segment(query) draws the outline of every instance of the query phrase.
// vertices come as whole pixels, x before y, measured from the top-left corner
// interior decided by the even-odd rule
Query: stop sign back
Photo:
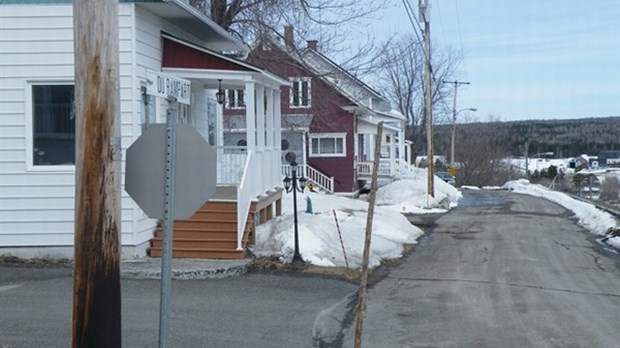
[[[174,219],[188,219],[198,209],[215,193],[217,177],[216,166],[217,155],[215,150],[191,125],[181,124],[176,127],[175,190],[174,209]],[[164,218],[165,189],[166,145],[166,124],[153,124],[126,150],[125,190],[149,218]]]

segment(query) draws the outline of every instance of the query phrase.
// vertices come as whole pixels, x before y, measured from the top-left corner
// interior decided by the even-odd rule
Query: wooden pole
[[[74,0],[73,12],[75,64],[76,172],[74,263],[72,348],[121,347],[121,338],[120,248],[119,244],[120,224],[120,131],[118,117],[120,112],[119,99],[118,0]]]
[[[427,191],[429,196],[434,197],[434,160],[433,137],[432,97],[432,72],[430,56],[430,11],[428,3],[428,0],[424,0],[424,5],[421,6],[422,16],[424,20],[424,39],[425,61],[425,109],[427,132],[427,155],[428,159],[427,178]]]
[[[371,189],[369,199],[369,206],[366,225],[365,240],[362,263],[360,278],[360,286],[358,292],[358,301],[356,309],[355,338],[354,336],[354,348],[361,348],[361,340],[363,323],[368,279],[368,267],[372,228],[377,187],[377,177],[380,158],[381,143],[383,128],[383,122],[379,122],[377,129],[377,133],[375,146],[375,150],[371,180]]]

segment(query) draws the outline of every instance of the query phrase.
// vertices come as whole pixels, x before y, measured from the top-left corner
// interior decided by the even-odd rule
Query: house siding
[[[311,107],[290,107],[290,87],[281,87],[281,100],[283,139],[289,140],[292,147],[300,142],[295,138],[286,138],[295,132],[288,132],[287,115],[312,115],[312,120],[309,129],[309,134],[330,133],[346,133],[346,153],[344,157],[307,157],[307,163],[327,176],[334,177],[334,191],[340,193],[351,193],[357,191],[358,187],[355,169],[354,155],[356,119],[353,114],[342,109],[343,106],[352,105],[351,101],[327,84],[319,77],[292,62],[291,58],[276,49],[267,51],[260,50],[258,55],[250,55],[250,61],[255,64],[264,68],[283,78],[300,77],[311,77]],[[240,111],[227,109],[224,114],[230,116],[240,114]],[[282,151],[282,162],[286,163],[284,156],[289,151]],[[309,153],[308,140],[305,151]],[[302,154],[297,153],[298,163]]]
[[[0,121],[0,247],[53,247],[72,246],[74,240],[75,166],[33,166],[28,152],[32,151],[30,132],[29,92],[30,82],[59,82],[74,83],[73,29],[72,4],[2,5],[0,16]],[[120,4],[119,9],[119,56],[121,128],[122,147],[126,149],[136,137],[133,118],[135,106],[133,88],[133,46],[132,42],[133,24],[133,4]],[[136,237],[134,221],[135,208],[132,200],[122,190],[121,203],[121,239],[123,246],[135,246],[141,242]]]

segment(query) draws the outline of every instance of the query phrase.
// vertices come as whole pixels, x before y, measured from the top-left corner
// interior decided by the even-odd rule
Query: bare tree
[[[490,115],[488,121],[484,123],[477,122],[459,125],[456,136],[457,144],[457,156],[459,163],[457,178],[457,184],[462,185],[487,186],[492,185],[503,185],[505,182],[519,178],[521,174],[504,160],[510,155],[510,147],[506,140],[509,135],[509,127],[495,116]]]
[[[424,105],[425,88],[424,83],[424,68],[425,56],[422,44],[414,35],[410,34],[389,40],[383,44],[377,54],[375,78],[381,85],[381,89],[389,100],[407,117],[409,126],[407,138],[413,142],[413,155],[425,151],[426,135],[426,128],[419,126],[425,124]],[[432,94],[433,111],[436,116],[434,123],[443,123],[449,121],[448,115],[450,110],[449,106],[444,99],[452,94],[452,90],[440,82],[454,75],[460,60],[459,56],[449,49],[444,52],[434,50],[431,54],[431,63],[433,71]]]
[[[342,38],[350,35],[357,28],[361,27],[363,20],[373,16],[378,11],[387,7],[390,3],[367,0],[340,0],[336,1],[318,0],[232,0],[189,0],[190,4],[207,15],[218,24],[250,46],[254,45],[259,37],[267,35],[284,39],[280,29],[287,25],[294,25],[298,41],[316,40],[320,42],[322,52],[338,53],[351,52],[351,47]]]

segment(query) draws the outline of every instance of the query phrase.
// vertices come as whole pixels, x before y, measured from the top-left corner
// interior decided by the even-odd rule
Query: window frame
[[[289,108],[312,108],[312,86],[310,77],[290,77],[289,80],[291,83],[289,97]],[[307,105],[302,104],[303,96],[303,86],[304,81],[307,85]],[[295,81],[299,83],[299,89],[295,91],[294,85]],[[299,101],[299,105],[294,105],[295,95]]]
[[[73,78],[59,78],[55,79],[48,79],[26,80],[24,90],[25,129],[25,163],[26,171],[37,172],[75,172],[75,164],[67,165],[35,165],[33,153],[34,149],[34,121],[33,88],[35,86],[72,85],[75,89],[75,82]]]
[[[313,134],[309,134],[309,140],[308,138],[309,147],[308,156],[316,158],[319,157],[336,157],[341,158],[347,156],[347,133],[317,133]],[[342,139],[342,153],[320,153],[320,143],[321,139],[334,139],[334,145],[337,149],[337,139]],[[319,153],[315,153],[313,150],[313,141],[318,138],[319,144]]]

